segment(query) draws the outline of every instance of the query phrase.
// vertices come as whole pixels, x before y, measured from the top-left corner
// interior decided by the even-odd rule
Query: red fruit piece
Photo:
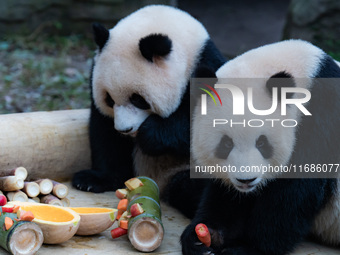
[[[124,229],[119,227],[117,228],[116,228],[112,230],[111,231],[111,235],[113,239],[117,238],[121,236],[126,235],[128,231],[126,230],[128,229]]]
[[[7,204],[7,200],[6,196],[2,195],[0,195],[0,206],[3,206]]]
[[[132,217],[134,217],[143,213],[144,211],[142,207],[139,203],[137,203],[133,204],[130,208],[130,212]]]
[[[117,189],[115,193],[117,198],[122,199],[126,198],[128,191],[127,189]]]
[[[137,178],[132,178],[128,180],[125,183],[126,187],[130,190],[133,190],[139,187],[145,185]]]
[[[13,207],[2,207],[2,212],[13,213]]]

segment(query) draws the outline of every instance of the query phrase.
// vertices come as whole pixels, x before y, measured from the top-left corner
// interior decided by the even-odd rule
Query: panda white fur
[[[193,120],[192,153],[195,166],[226,166],[230,164],[240,170],[242,166],[264,165],[283,166],[311,164],[340,164],[340,86],[339,79],[316,80],[311,78],[340,78],[340,70],[335,61],[320,49],[307,42],[298,40],[289,40],[261,47],[247,52],[223,65],[216,73],[217,81],[215,87],[222,100],[223,106],[216,106],[212,100],[207,101],[207,115],[201,115],[201,107],[197,106]],[[307,235],[312,234],[324,242],[334,245],[340,245],[340,203],[339,180],[334,178],[280,178],[286,173],[280,173],[231,171],[226,173],[211,174],[218,179],[211,182],[205,191],[200,206],[191,223],[181,235],[183,254],[202,254],[207,251],[216,254],[254,254],[281,255],[290,253]],[[246,95],[249,86],[253,89],[254,108],[263,110],[271,108],[273,88],[305,88],[311,93],[311,99],[303,105],[313,116],[304,115],[295,105],[287,105],[287,116],[281,116],[280,106],[269,116],[254,116],[246,108],[243,115],[233,115],[233,99],[229,90],[217,88],[219,84],[234,84]],[[213,119],[231,119],[239,123],[244,120],[255,119],[265,121],[265,119],[296,119],[299,126],[290,128],[284,127],[278,121],[273,128],[271,123],[259,128],[250,127],[246,124],[230,126],[230,124],[212,126]],[[194,230],[197,223],[206,223],[212,234],[212,246],[197,245],[198,240]],[[286,94],[290,99],[303,98],[309,93],[305,95],[300,93]],[[258,120],[251,125],[260,125]],[[337,177],[337,174],[325,176]],[[278,80],[274,78],[287,78]]]
[[[185,12],[173,7],[158,5],[152,5],[143,8],[122,19],[116,26],[109,30],[98,24],[93,24],[95,40],[99,48],[93,63],[91,82],[92,102],[90,124],[90,140],[92,156],[92,169],[79,172],[73,177],[73,186],[81,190],[100,192],[117,189],[123,187],[125,181],[135,175],[145,175],[155,179],[162,192],[175,174],[184,169],[188,170],[173,180],[185,180],[190,181],[188,171],[190,144],[189,81],[198,66],[205,65],[216,71],[225,62],[224,58],[216,48],[202,24]]]

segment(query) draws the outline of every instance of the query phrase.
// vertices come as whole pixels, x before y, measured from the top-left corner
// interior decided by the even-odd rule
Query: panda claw
[[[87,189],[88,193],[89,192],[92,190],[92,186],[89,186]]]
[[[207,251],[202,254],[204,255],[213,255],[215,254],[211,252],[213,251]]]
[[[198,246],[202,245],[204,243],[200,242],[195,242],[194,244]]]

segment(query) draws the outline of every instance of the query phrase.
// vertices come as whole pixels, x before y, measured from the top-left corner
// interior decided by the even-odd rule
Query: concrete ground
[[[126,235],[122,237],[112,240],[110,230],[118,226],[116,222],[114,225],[107,230],[97,235],[89,236],[75,236],[66,242],[59,244],[52,245],[44,244],[36,254],[41,255],[53,254],[54,255],[63,255],[67,254],[74,255],[127,255],[146,254],[137,251],[133,248]],[[181,249],[179,239],[181,234],[190,221],[171,207],[161,204],[162,210],[162,221],[165,229],[165,233],[163,241],[160,247],[150,254],[160,254],[181,255]],[[69,187],[70,191],[68,197],[71,202],[71,206],[75,207],[79,206],[96,207],[116,207],[119,201],[113,192],[107,192],[98,194],[87,192],[82,192],[71,187],[70,183],[64,183]],[[336,249],[309,242],[303,242],[292,255],[335,255],[340,254],[340,249]],[[4,255],[9,254],[0,248],[0,255]]]

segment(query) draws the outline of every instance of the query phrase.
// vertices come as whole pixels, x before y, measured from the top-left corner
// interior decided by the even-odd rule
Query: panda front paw
[[[142,124],[139,128],[136,139],[137,144],[141,148],[142,152],[148,155],[154,156],[158,156],[165,153],[166,151],[165,143],[168,138],[167,137],[163,137],[162,132],[163,132],[161,123],[163,119],[157,115],[150,115]]]
[[[84,170],[79,172],[78,172],[73,176],[72,183],[73,186],[78,189],[84,191],[99,193],[107,191],[112,191],[122,187],[123,184],[114,179],[110,176],[104,175],[100,172],[93,170]]]
[[[205,255],[212,254],[210,255],[216,254],[212,248],[206,246],[200,242],[195,232],[194,227],[191,223],[184,231],[181,236],[182,251],[183,255]]]

